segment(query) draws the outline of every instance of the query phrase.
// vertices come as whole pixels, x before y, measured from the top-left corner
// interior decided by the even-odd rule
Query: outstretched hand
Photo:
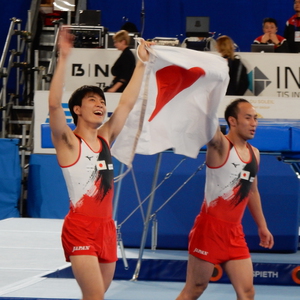
[[[60,29],[58,39],[58,46],[59,56],[64,58],[68,56],[70,53],[73,47],[74,35],[71,34],[69,28],[66,26],[62,26]]]
[[[139,43],[140,43],[137,50],[138,51],[138,55],[139,59],[143,62],[145,62],[149,60],[149,50],[151,46],[156,44],[153,42],[147,42],[143,39],[140,39]]]

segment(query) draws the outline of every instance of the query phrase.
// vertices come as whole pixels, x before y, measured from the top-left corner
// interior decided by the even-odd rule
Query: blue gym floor
[[[49,219],[12,218],[0,221],[0,299],[81,299],[81,294],[75,279],[65,277],[53,278],[50,274],[60,274],[71,267],[65,262],[60,240],[62,220]],[[125,280],[114,280],[104,299],[111,300],[174,300],[184,285],[184,282],[138,280],[137,281]],[[256,288],[256,300],[300,300],[300,285],[293,286],[275,285],[264,285],[258,284]],[[235,294],[231,285],[224,283],[211,283],[201,298],[205,300],[235,300]],[[251,255],[254,263],[287,263],[300,265],[300,251],[296,253],[286,254],[263,254],[255,253]],[[185,261],[187,257],[187,251],[165,250],[144,250],[143,260],[164,260]],[[129,260],[138,258],[138,249],[126,249],[126,258]],[[135,269],[130,268],[127,272],[132,276]],[[142,263],[141,272],[148,265]],[[122,259],[119,262],[123,268]]]

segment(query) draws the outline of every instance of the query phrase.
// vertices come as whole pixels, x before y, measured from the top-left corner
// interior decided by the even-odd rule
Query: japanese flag
[[[98,171],[101,170],[107,170],[107,166],[105,160],[99,160],[98,162],[97,160],[97,164],[96,166]]]
[[[248,171],[242,170],[240,177],[240,178],[245,180],[249,180],[250,176],[250,172]]]
[[[112,147],[112,154],[120,161],[130,167],[135,153],[148,155],[158,153],[168,149],[173,149],[174,153],[196,158],[201,147],[211,140],[216,131],[218,125],[217,110],[219,104],[225,95],[229,79],[227,60],[215,54],[176,47],[155,45],[151,47],[150,57],[147,64],[140,93],[134,108],[131,112],[123,129]]]

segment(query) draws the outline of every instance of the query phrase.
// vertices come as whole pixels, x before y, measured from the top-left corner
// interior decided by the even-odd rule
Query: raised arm
[[[214,136],[211,141],[208,142],[207,147],[206,160],[206,164],[211,167],[218,167],[223,164],[226,158],[228,153],[229,143],[228,141],[224,135],[221,131],[219,125]]]
[[[123,92],[120,99],[119,103],[110,119],[100,127],[99,131],[99,135],[103,136],[108,140],[110,144],[114,141],[122,129],[130,112],[132,109],[138,97],[142,83],[145,69],[145,64],[139,60],[138,60],[133,74],[129,83]],[[140,58],[144,62],[148,61],[149,55],[147,49],[152,43],[148,43],[142,40],[137,50]]]
[[[59,54],[56,68],[51,82],[48,101],[49,106],[50,124],[52,135],[53,143],[57,150],[60,141],[66,140],[66,135],[70,135],[72,133],[71,129],[67,125],[65,115],[62,106],[62,102],[63,88],[65,80],[65,75],[67,60],[71,51],[73,44],[73,36],[69,33],[68,28],[62,27],[59,32],[58,47],[58,52]]]

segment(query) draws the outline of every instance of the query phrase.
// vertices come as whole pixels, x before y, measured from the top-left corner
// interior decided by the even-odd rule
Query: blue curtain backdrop
[[[226,1],[220,0],[128,0],[87,0],[87,9],[95,10],[98,9],[102,11],[102,20],[103,26],[107,27],[110,31],[115,31],[119,30],[126,20],[135,23],[140,31],[141,29],[141,19],[142,5],[144,2],[145,24],[143,37],[147,39],[159,36],[166,37],[177,37],[182,40],[185,36],[185,16],[210,16],[210,28],[212,32],[216,32],[216,35],[223,34],[231,36],[239,47],[241,51],[249,51],[251,42],[262,33],[261,26],[263,18],[270,17],[277,19],[279,27],[278,33],[282,35],[286,21],[294,14],[293,5],[293,0],[266,0],[262,1],[258,0],[228,0]],[[30,9],[31,0],[15,0],[13,1],[7,1],[2,9],[0,23],[1,28],[0,37],[0,48],[1,54],[3,49],[11,18],[16,17],[22,19],[25,25],[27,18],[27,10]]]
[[[7,35],[9,29],[10,23],[10,19],[14,17],[22,20],[22,29],[24,30],[27,20],[27,12],[30,8],[31,2],[31,0],[16,0],[12,1],[1,1],[0,8],[1,6],[1,11],[0,26],[1,30],[0,35],[0,51],[1,55],[2,53]]]
[[[210,29],[217,34],[225,34],[231,36],[243,52],[250,51],[250,45],[255,38],[262,34],[262,30],[261,26],[263,18],[270,17],[277,19],[279,28],[278,33],[282,35],[286,21],[294,14],[293,5],[293,0],[279,0],[275,1],[267,0],[262,1],[258,0],[229,0],[225,1],[221,0],[144,0],[145,20],[144,38],[152,38],[157,36],[168,37],[179,37],[181,40],[185,34],[185,16],[210,16]],[[103,25],[111,31],[118,31],[126,19],[136,24],[141,31],[141,18],[142,0],[129,0],[125,1],[115,0],[87,0],[87,9],[100,9],[102,12]]]
[[[31,0],[16,0],[12,1],[1,1],[0,8],[1,8],[0,29],[1,27],[0,34],[0,55],[2,58],[2,55],[12,18],[16,18],[22,20],[21,26],[21,30],[25,30],[27,19],[28,10],[30,10]],[[14,70],[12,70],[11,73],[10,78],[8,82],[8,92],[14,93],[16,88],[15,82],[16,82]],[[11,46],[8,50],[16,49],[16,43],[17,39],[15,35],[11,40]],[[3,82],[1,77],[0,80],[0,89],[2,88]],[[9,51],[6,58],[6,63],[8,60],[10,55]],[[7,66],[7,63],[4,65]]]

